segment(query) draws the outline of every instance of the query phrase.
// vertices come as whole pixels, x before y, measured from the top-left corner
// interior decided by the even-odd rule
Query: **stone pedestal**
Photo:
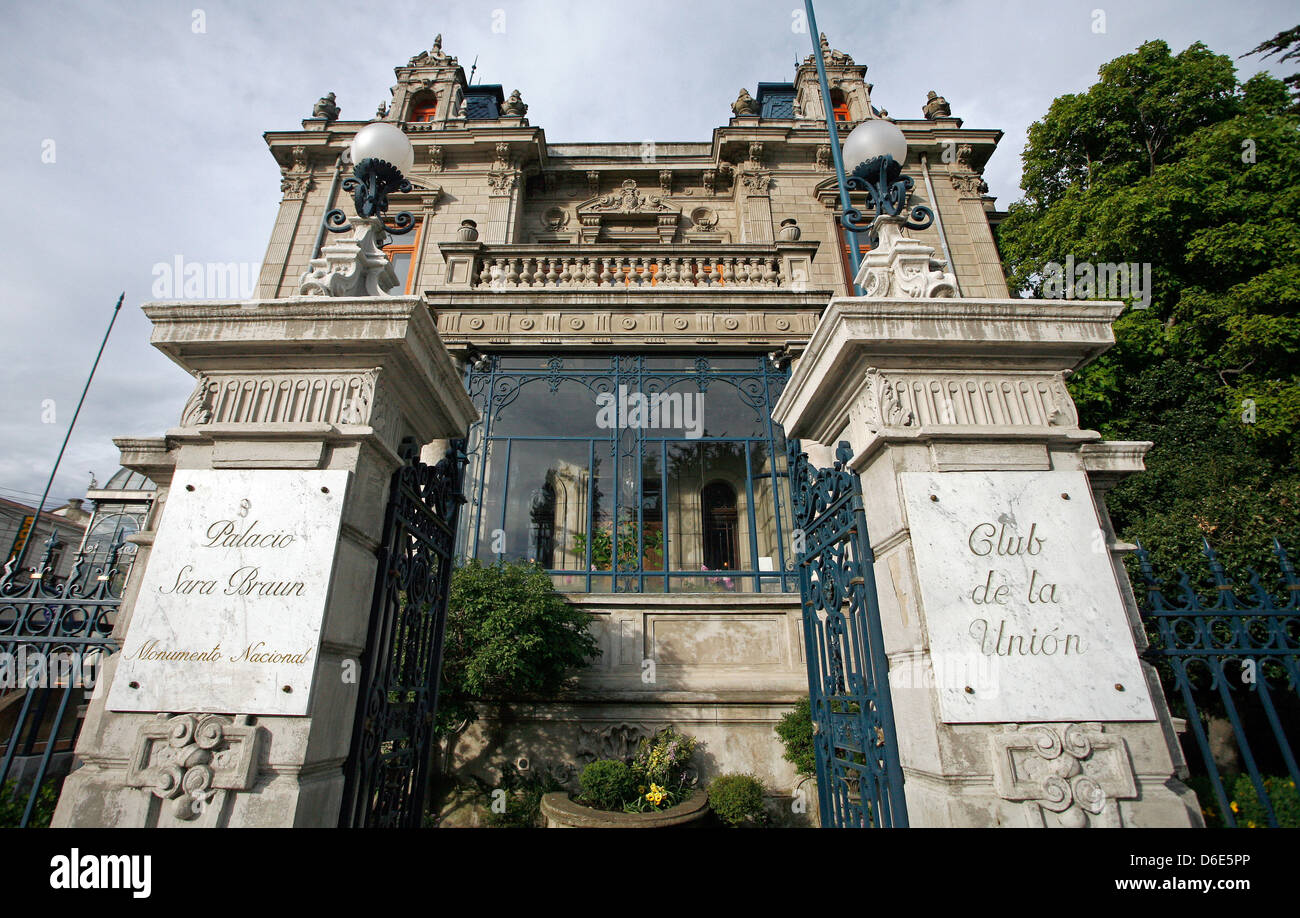
[[[773,413],[790,437],[800,438],[815,461],[818,446],[848,440],[863,483],[910,821],[913,826],[1183,826],[1201,824],[1195,798],[1177,778],[1186,772],[1156,672],[1136,657],[1146,644],[1121,554],[1101,496],[1123,476],[1140,470],[1148,443],[1107,443],[1094,431],[1082,430],[1064,382],[1068,374],[1109,347],[1121,303],[966,299],[848,298],[832,300]]]
[[[158,303],[146,305],[155,346],[196,376],[196,388],[181,413],[180,425],[161,438],[118,440],[124,465],[155,480],[158,495],[145,530],[134,538],[140,547],[113,633],[125,650],[109,659],[92,697],[76,751],[81,765],[66,781],[53,822],[57,826],[335,826],[338,820],[359,684],[359,663],[367,637],[376,564],[391,474],[399,464],[398,444],[462,436],[476,414],[422,300],[413,298],[299,298],[248,302]],[[286,697],[219,709],[217,700],[245,683],[218,684],[222,677],[195,661],[193,682],[171,676],[165,685],[114,686],[115,674],[133,667],[121,660],[142,643],[130,628],[138,604],[141,630],[160,612],[174,622],[178,642],[186,635],[185,612],[201,608],[201,589],[170,604],[173,559],[164,566],[164,542],[188,531],[181,504],[202,497],[203,482],[283,481],[287,469],[294,481],[316,483],[325,543],[311,542],[314,559],[299,569],[321,571],[317,601],[318,640],[295,636],[311,645],[295,684],[284,678]],[[279,501],[264,496],[246,517],[268,532],[293,513],[287,502],[306,503],[286,492]],[[158,711],[131,710],[131,688],[175,702]],[[141,601],[141,588],[165,574],[167,600]],[[264,612],[271,616],[299,597],[269,594]],[[171,496],[181,482],[200,482],[197,493]],[[192,578],[213,556],[197,550]],[[236,656],[244,648],[224,645],[221,652]],[[153,555],[160,559],[152,581],[148,573]],[[178,512],[168,517],[168,500],[175,500]]]

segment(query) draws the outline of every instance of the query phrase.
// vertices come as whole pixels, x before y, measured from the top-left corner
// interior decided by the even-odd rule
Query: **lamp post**
[[[851,132],[843,145],[843,159],[850,173],[846,181],[847,189],[867,192],[877,217],[869,223],[856,208],[846,207],[841,218],[844,227],[855,232],[868,232],[872,247],[878,244],[877,224],[881,218],[898,218],[901,226],[917,230],[928,228],[934,221],[933,211],[925,205],[910,205],[914,180],[901,172],[909,148],[903,132],[893,123],[883,119],[872,119],[862,123]]]
[[[393,192],[410,192],[413,186],[403,175],[414,165],[414,150],[407,135],[393,123],[373,122],[360,130],[351,142],[350,151],[354,166],[352,176],[343,182],[343,188],[353,194],[354,209],[359,218],[378,220],[390,235],[402,235],[414,228],[414,216],[406,211],[395,214],[393,226],[384,221],[388,206],[388,195]],[[343,232],[349,228],[349,220],[341,207],[326,214],[325,223],[331,232]]]

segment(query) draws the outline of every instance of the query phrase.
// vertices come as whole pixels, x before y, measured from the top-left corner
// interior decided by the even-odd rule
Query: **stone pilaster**
[[[54,818],[56,826],[334,826],[338,817],[360,680],[345,678],[348,661],[360,661],[367,639],[376,561],[391,474],[400,462],[397,449],[408,436],[421,443],[463,435],[475,413],[423,301],[414,298],[298,298],[263,301],[147,304],[154,345],[197,377],[195,389],[181,412],[180,424],[160,439],[119,441],[124,465],[147,473],[160,487],[147,529],[135,537],[141,551],[126,587],[113,637],[125,643],[157,536],[168,531],[166,513],[173,474],[222,469],[347,473],[309,696],[304,716],[258,715],[256,711],[179,709],[154,712],[109,710],[108,700],[122,654],[111,657],[94,692],[76,751],[82,765],[68,777]]]
[[[1117,303],[966,299],[847,298],[832,300],[773,413],[789,436],[826,445],[847,439],[863,482],[909,815],[912,826],[1184,826],[1200,824],[1194,797],[1176,778],[1186,773],[1156,672],[1135,658],[1146,642],[1120,558],[1123,551],[1106,517],[1102,494],[1125,474],[1140,470],[1147,443],[1102,443],[1099,433],[1080,429],[1065,377],[1114,343],[1111,325],[1123,306]],[[1036,714],[978,722],[953,710],[985,691],[967,677],[959,685],[935,649],[958,645],[974,659],[989,653],[950,613],[927,588],[959,559],[933,560],[942,509],[972,503],[1024,534],[1033,521],[1008,513],[1009,500],[1046,486],[1055,522],[1049,538],[1077,553],[1102,552],[1115,581],[1078,586],[1058,614],[1068,630],[1095,604],[1109,612],[1090,661],[1127,668],[1134,679],[1100,684],[1085,672],[1061,692],[1059,680],[1014,683],[1020,660],[992,660],[1010,667],[1003,702]],[[984,519],[955,512],[943,522],[961,534]],[[1141,694],[1122,717],[1092,713],[1114,710]],[[959,604],[971,599],[969,583],[952,595]],[[1070,489],[1057,483],[1073,479],[1088,484]],[[962,495],[979,484],[983,499]]]

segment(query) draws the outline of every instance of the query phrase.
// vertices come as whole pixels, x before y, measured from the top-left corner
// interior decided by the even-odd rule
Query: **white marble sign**
[[[239,470],[178,470],[175,474],[143,578],[108,699],[109,710],[306,715],[337,544],[348,473],[342,471]]]
[[[901,475],[942,717],[948,723],[1155,720],[1117,581],[1084,472],[914,472]]]

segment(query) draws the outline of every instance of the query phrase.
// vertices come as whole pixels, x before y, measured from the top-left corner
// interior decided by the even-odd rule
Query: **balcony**
[[[444,243],[439,246],[446,265],[445,288],[509,292],[563,290],[648,293],[703,289],[718,294],[766,290],[804,293],[810,289],[812,259],[819,244],[815,240],[758,244],[658,244],[632,246],[612,244],[524,244]]]

